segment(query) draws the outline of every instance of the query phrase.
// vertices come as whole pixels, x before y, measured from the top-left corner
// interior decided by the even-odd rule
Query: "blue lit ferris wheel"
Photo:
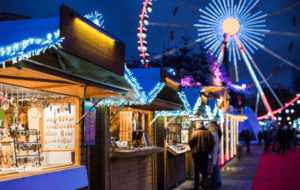
[[[253,12],[261,0],[212,0],[208,5],[208,6],[202,9],[195,6],[185,0],[176,0],[195,10],[200,12],[200,16],[199,23],[195,24],[185,24],[171,23],[153,22],[149,21],[149,15],[152,11],[152,0],[145,0],[140,18],[138,33],[138,48],[141,53],[141,63],[148,67],[149,60],[161,58],[163,54],[152,58],[147,51],[147,43],[146,39],[147,35],[147,29],[148,25],[152,25],[172,27],[182,27],[197,28],[199,37],[196,41],[184,46],[190,46],[201,43],[208,52],[216,57],[219,65],[221,65],[224,57],[225,49],[228,53],[229,62],[234,62],[236,81],[239,81],[237,65],[238,61],[244,61],[263,101],[270,115],[273,119],[274,117],[272,110],[269,104],[253,69],[253,66],[255,68],[282,108],[284,107],[279,100],[257,66],[252,56],[256,50],[260,48],[281,60],[283,62],[299,70],[300,68],[289,61],[268,49],[262,44],[263,38],[266,34],[292,36],[299,36],[299,34],[286,32],[277,32],[268,30],[266,23],[266,19],[284,12],[291,10],[300,5],[299,1],[289,6],[269,14],[265,14],[261,11],[257,12]],[[176,52],[181,48],[176,48],[168,52],[164,53],[165,56]]]

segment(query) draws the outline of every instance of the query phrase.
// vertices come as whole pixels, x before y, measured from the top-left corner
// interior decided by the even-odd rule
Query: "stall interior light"
[[[278,121],[281,121],[283,119],[280,117],[278,117]]]
[[[286,113],[288,114],[289,113],[289,109],[286,109],[285,112]]]
[[[289,125],[293,124],[291,123],[293,122],[289,122]]]
[[[291,113],[294,113],[294,109],[291,109]]]
[[[290,120],[290,117],[287,117],[287,120]]]
[[[300,104],[300,100],[297,100],[297,104],[299,105]]]
[[[110,38],[119,43],[119,40],[107,33],[99,28],[96,24],[89,22],[88,22],[77,15],[75,14],[73,14],[74,16],[75,17],[82,21],[83,22],[89,25],[98,31]]]

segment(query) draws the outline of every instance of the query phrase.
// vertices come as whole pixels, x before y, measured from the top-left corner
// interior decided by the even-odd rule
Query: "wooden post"
[[[164,189],[167,189],[167,141],[165,136],[164,138],[164,156],[165,154],[164,159]],[[168,117],[164,116],[164,130],[166,130],[167,126],[167,118]]]
[[[239,124],[240,120],[238,118],[237,123],[237,130],[236,128],[237,132],[237,146],[239,143]]]
[[[81,131],[81,124],[79,123],[75,125],[75,146],[74,161],[75,165],[80,165],[81,163]],[[80,117],[81,111],[81,102],[79,98],[77,96],[75,99],[75,118],[76,122]]]
[[[112,167],[110,155],[111,144],[111,140],[110,123],[110,118],[111,112],[109,107],[105,106],[102,106],[104,107],[100,110],[104,112],[103,115],[103,121],[100,123],[103,124],[104,132],[105,136],[104,137],[104,164],[105,168],[104,169],[105,181],[105,185],[104,190],[110,190],[111,188],[111,175]]]
[[[221,122],[221,131],[223,135],[221,137],[221,164],[224,164],[224,134],[225,136],[224,131],[224,122]]]
[[[236,124],[237,120],[236,122],[236,117],[232,118],[234,119],[234,129],[233,127],[234,140],[233,145],[234,155],[236,155]]]
[[[228,126],[229,118],[227,113],[225,117],[226,117],[226,147],[225,145],[226,149],[226,160],[230,159],[229,158],[229,139],[228,141],[229,135]]]
[[[87,146],[87,163],[88,161],[87,165],[88,177],[89,184],[88,187],[88,190],[90,190],[90,146]]]
[[[233,146],[234,138],[233,140],[234,127],[233,118],[231,115],[230,122],[230,155],[232,159],[233,155]]]

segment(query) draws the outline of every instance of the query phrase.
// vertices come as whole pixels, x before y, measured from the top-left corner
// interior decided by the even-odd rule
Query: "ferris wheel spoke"
[[[219,46],[221,43],[222,45],[221,40],[218,40],[220,41],[216,41],[218,42],[216,43],[212,46],[209,48],[208,52],[211,52],[211,54],[215,54],[214,53]]]
[[[236,43],[232,43],[234,44],[234,49],[236,50],[238,58],[238,60],[241,60],[241,56]]]
[[[251,9],[250,9],[249,13],[250,13],[255,10],[262,1],[263,0],[259,0],[259,2]]]
[[[218,15],[217,11],[213,12],[212,10],[207,7],[204,8],[211,13],[215,18],[220,19],[221,17],[222,16]],[[202,10],[201,8],[200,11]],[[216,13],[215,14],[215,12],[216,12]]]
[[[242,1],[243,0],[240,0],[239,3],[234,12],[234,14],[237,14],[240,8]]]
[[[153,56],[151,59],[150,57],[150,61],[152,61],[162,58],[164,56],[171,55],[175,53],[180,51],[182,49],[194,46],[198,44],[200,44],[204,42],[204,40],[196,42],[191,42],[186,45],[180,46],[182,47],[171,49],[173,50],[168,51],[156,56]]]
[[[226,7],[224,7],[221,1],[222,0],[218,0],[218,2],[225,16],[227,16],[228,15]],[[223,1],[224,3],[224,0]]]
[[[224,13],[223,11],[222,13],[222,11],[219,7],[217,3],[216,4],[215,0],[212,0],[214,4],[219,12],[219,15],[220,13],[223,17],[227,17],[226,16]]]
[[[249,49],[250,52],[254,54],[254,52],[250,46],[245,42],[244,43],[244,39],[242,38],[240,38],[240,42],[241,42],[244,48],[245,49]]]
[[[248,0],[244,0],[244,2],[241,7],[237,13],[238,14],[240,14],[242,12],[245,5],[247,1]]]
[[[218,20],[209,18],[205,16],[201,15],[200,17],[204,19],[208,20],[214,23],[216,23],[216,25],[220,24],[218,22]]]
[[[240,35],[242,36],[241,40],[242,38],[245,42],[246,45],[247,43],[251,46],[256,50],[258,50],[258,46],[257,48],[250,40],[251,39],[244,35]]]
[[[205,11],[201,9],[199,9],[199,11],[208,16],[209,17],[211,18],[204,17],[206,16],[201,15],[202,18],[205,18],[209,20],[219,21],[216,19],[221,18],[215,15],[213,16]]]
[[[249,33],[257,36],[264,37],[265,37],[265,34],[257,32],[256,33],[256,29],[246,29],[247,33]]]
[[[177,0],[180,2],[195,10],[198,11],[199,11],[199,8],[188,2],[184,0]]]
[[[264,18],[264,19],[272,17],[282,13],[293,9],[297,7],[298,6],[300,6],[300,0],[298,0],[298,1],[285,8],[278,10],[270,14],[267,14],[269,15]]]
[[[300,66],[299,68],[298,66],[294,64],[282,57],[268,49],[267,48],[257,44],[258,47],[267,52],[271,55],[272,55],[277,58],[284,62],[292,67],[293,67],[298,70],[300,70]]]
[[[149,22],[149,25],[156,26],[161,26],[170,27],[174,27],[189,28],[204,28],[203,26],[199,26],[195,24],[188,24],[176,23],[172,23],[156,22]]]
[[[234,48],[232,48],[234,61],[235,70],[236,78],[237,83],[239,80],[238,74],[237,63],[237,58],[236,53],[237,55],[237,50]],[[232,45],[236,44],[234,43],[236,42],[232,41]]]
[[[257,31],[260,33],[264,34],[279,35],[287,36],[296,37],[300,37],[300,33],[285,32],[269,31],[271,32]]]
[[[248,16],[244,18],[244,21],[247,21],[262,13],[262,11],[260,11],[256,13],[251,16],[250,14],[248,18]]]
[[[209,43],[203,48],[205,49],[211,46],[212,46],[216,45],[217,41],[218,40],[219,40],[217,36],[215,38],[211,38],[211,39],[205,41],[204,43]],[[209,42],[210,41],[212,42]]]
[[[227,8],[225,0],[223,0],[224,9],[227,16],[228,14],[229,16],[229,12]]]
[[[263,80],[264,82],[267,86],[277,101],[281,107],[281,108],[285,108],[284,107],[273,90],[265,78],[260,70],[257,66],[253,59],[250,59],[253,65]]]
[[[254,18],[245,22],[246,26],[248,24],[260,23],[265,22],[265,20],[264,17],[268,14],[264,14],[264,15]],[[258,22],[253,22],[256,21]],[[263,18],[264,20],[262,20]],[[261,20],[263,21],[260,21]]]
[[[248,8],[252,2],[252,0],[251,0],[244,10],[243,14],[242,12],[241,14],[241,18],[245,18],[243,17],[247,16],[248,12],[249,14],[251,10],[255,5],[256,7],[256,5],[259,1],[260,0],[256,0],[256,2],[249,8]]]

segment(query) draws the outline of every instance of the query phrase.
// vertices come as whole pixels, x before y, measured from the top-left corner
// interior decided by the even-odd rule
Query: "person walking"
[[[263,135],[261,131],[258,133],[259,145],[261,146],[262,145],[262,141]]]
[[[219,126],[218,126],[216,121],[211,121],[211,122],[208,127],[208,129],[212,134],[214,138],[215,144],[215,146],[212,152],[213,168],[213,172],[210,185],[209,184],[209,188],[211,188],[220,187],[222,183],[221,182],[221,177],[220,170],[218,165],[218,161],[220,146],[220,138],[222,134],[222,133]]]
[[[279,132],[278,130],[277,136],[276,138],[279,143],[279,147],[278,154],[280,154],[281,149],[283,150],[282,153],[283,156],[285,156],[286,140],[286,134],[283,128],[284,127],[280,127]]]
[[[273,143],[272,152],[273,154],[273,152],[277,152],[276,143],[276,137],[277,131],[274,129],[272,129],[271,132],[271,142]]]
[[[213,135],[206,129],[205,128],[203,123],[200,124],[198,121],[196,124],[196,129],[192,132],[191,137],[188,143],[191,149],[192,154],[194,161],[194,165],[195,183],[194,190],[198,190],[199,188],[199,174],[201,168],[203,179],[203,186],[205,190],[207,189],[208,185],[207,179],[208,155],[212,152],[214,147],[216,143],[215,143]]]
[[[293,147],[297,147],[297,135],[296,130],[294,127],[292,130],[292,139]]]
[[[291,150],[291,146],[293,137],[292,127],[290,126],[291,127],[287,127],[286,132],[286,148],[287,150]]]
[[[243,128],[242,131],[241,130],[240,135],[242,143],[245,143],[245,130]]]
[[[264,131],[264,135],[263,136],[265,144],[265,152],[268,153],[268,149],[270,144],[271,137],[270,139],[270,129],[267,129],[267,131]]]
[[[250,153],[250,142],[251,138],[250,133],[248,129],[246,129],[244,133],[244,137],[247,148],[247,152]]]
[[[286,136],[287,134],[286,139],[286,150],[291,150],[291,146],[292,136],[293,138],[291,127],[287,127],[286,132]]]

